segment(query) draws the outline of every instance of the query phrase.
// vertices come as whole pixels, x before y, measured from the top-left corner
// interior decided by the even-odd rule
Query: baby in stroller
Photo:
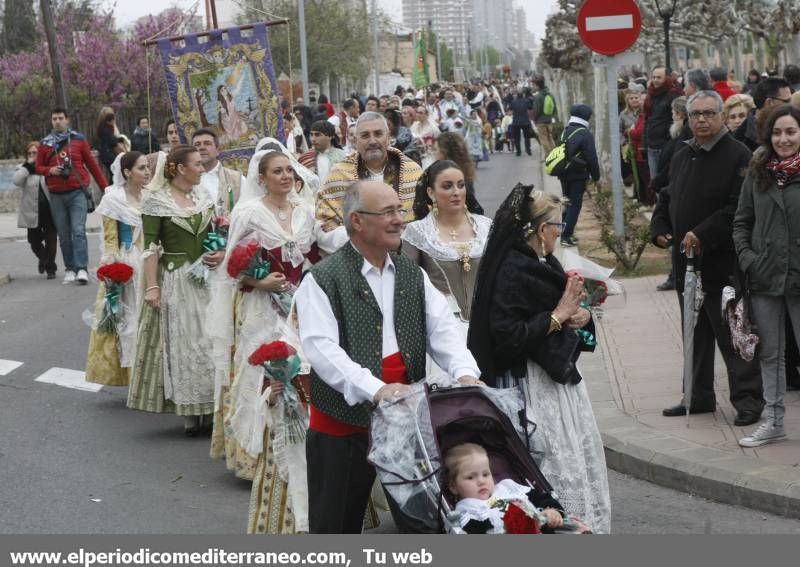
[[[467,534],[530,533],[553,533],[560,528],[566,527],[570,531],[585,533],[589,532],[581,523],[567,515],[558,501],[549,493],[538,492],[511,479],[502,480],[495,485],[488,454],[482,446],[474,443],[462,443],[450,449],[444,457],[448,490],[457,500],[454,517],[458,518],[458,527]]]
[[[411,386],[409,394],[394,402],[379,405],[372,417],[369,460],[376,468],[379,480],[398,505],[398,512],[404,516],[406,525],[421,533],[536,533],[533,523],[544,533],[591,533],[581,521],[565,514],[550,485],[539,469],[531,454],[532,425],[525,418],[524,401],[517,389],[496,389],[473,386],[443,386],[418,383]],[[458,481],[460,472],[467,479],[469,470],[477,464],[483,479],[492,479],[487,491],[486,480],[475,482],[474,493]],[[478,523],[493,517],[484,531],[470,521],[476,509]],[[509,523],[518,527],[506,528]]]

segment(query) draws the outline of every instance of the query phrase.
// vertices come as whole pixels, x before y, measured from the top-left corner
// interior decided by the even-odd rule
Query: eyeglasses
[[[708,120],[712,119],[720,113],[718,111],[708,110],[703,111],[695,111],[688,113],[689,118],[694,120],[698,120],[702,117]]]
[[[566,223],[564,222],[546,222],[545,225],[555,226],[559,227],[559,230],[563,232],[564,231],[566,227]]]
[[[770,96],[766,98],[779,101],[781,103],[785,104],[790,103],[791,99],[789,98],[784,99],[782,98]]]
[[[405,218],[408,213],[408,209],[402,208],[395,209],[388,209],[384,211],[378,212],[359,210],[355,211],[358,213],[372,216],[379,216],[384,218],[389,219],[396,216],[401,218]]]

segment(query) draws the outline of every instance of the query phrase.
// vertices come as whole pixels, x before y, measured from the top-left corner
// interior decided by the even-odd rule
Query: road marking
[[[17,368],[24,364],[22,362],[10,360],[0,359],[0,376],[4,376],[8,374]]]
[[[100,384],[89,383],[85,381],[85,372],[62,368],[55,367],[48,370],[34,380],[39,382],[55,384],[63,387],[85,391],[96,392],[100,391],[104,387]]]
[[[608,16],[596,17],[586,17],[586,31],[605,31],[621,29],[629,29],[633,28],[633,14],[627,14],[623,15]]]

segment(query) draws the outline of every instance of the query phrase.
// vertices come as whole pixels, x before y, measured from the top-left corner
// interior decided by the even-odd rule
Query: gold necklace
[[[458,230],[454,226],[448,233],[451,238],[450,246],[452,246],[458,255],[461,266],[464,272],[468,272],[471,270],[470,257],[470,253],[474,240],[474,238],[464,242],[455,240],[458,236]],[[467,221],[470,222],[470,217],[466,214]]]

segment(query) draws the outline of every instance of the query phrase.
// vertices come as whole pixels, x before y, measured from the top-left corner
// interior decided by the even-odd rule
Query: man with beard
[[[705,297],[696,322],[693,345],[694,354],[692,395],[690,400],[684,398],[679,404],[662,410],[663,415],[668,417],[714,412],[716,408],[714,385],[715,339],[727,369],[731,403],[738,412],[733,425],[744,426],[757,422],[764,406],[761,377],[758,361],[744,362],[733,350],[730,335],[723,322],[720,309],[722,289],[731,282],[737,261],[732,235],[732,225],[743,181],[751,155],[747,148],[732,137],[724,124],[722,99],[715,90],[697,92],[688,101],[688,117],[693,136],[673,157],[670,166],[670,184],[661,191],[651,222],[652,242],[663,249],[673,243],[672,252],[679,301],[682,310],[686,255],[680,251],[693,251],[699,261]]]
[[[320,120],[311,125],[311,141],[313,149],[302,154],[299,158],[299,162],[317,175],[322,181],[326,178],[331,168],[336,164],[345,159],[346,153],[339,147],[334,126],[326,120]]]
[[[644,106],[645,131],[644,138],[645,145],[647,149],[648,165],[651,179],[658,175],[658,162],[662,148],[670,140],[669,129],[672,123],[672,111],[671,106],[672,100],[682,94],[680,87],[676,85],[664,66],[655,66],[651,72],[651,80]]]
[[[405,221],[413,220],[412,206],[415,195],[416,184],[422,173],[421,167],[397,149],[389,147],[389,127],[384,116],[371,112],[366,112],[358,118],[355,127],[355,152],[337,164],[333,166],[317,196],[316,217],[323,227],[317,240],[320,247],[325,253],[333,253],[349,240],[345,229],[342,209],[344,196],[349,186],[359,180],[367,180],[380,181],[394,188],[400,199],[402,206],[406,211]]]

